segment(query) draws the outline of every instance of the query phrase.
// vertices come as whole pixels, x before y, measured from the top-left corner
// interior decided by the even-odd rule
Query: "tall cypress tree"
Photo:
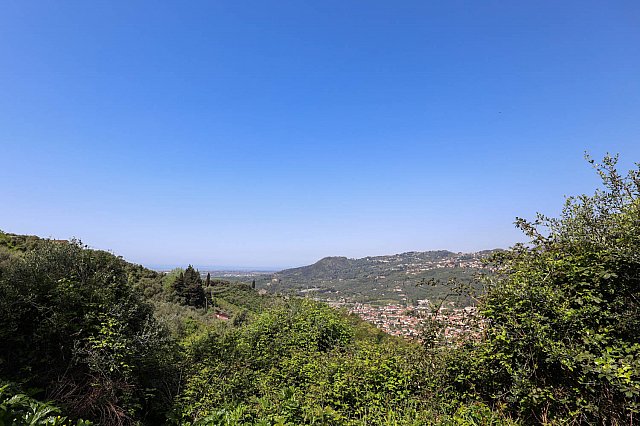
[[[196,307],[204,307],[205,303],[205,296],[201,278],[199,272],[194,269],[192,265],[189,265],[185,271],[184,275],[185,291],[185,304]]]
[[[186,287],[185,282],[185,278],[184,273],[181,272],[179,276],[174,281],[171,286],[174,296],[181,300],[179,301],[184,303],[185,289]]]

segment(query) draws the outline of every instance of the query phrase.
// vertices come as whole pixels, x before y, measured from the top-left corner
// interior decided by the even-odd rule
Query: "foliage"
[[[198,308],[201,308],[205,306],[205,297],[202,280],[198,271],[189,265],[186,270],[178,275],[171,285],[171,288],[176,299],[184,304]]]
[[[42,240],[38,237],[29,235],[18,235],[4,232],[0,230],[0,248],[4,249],[10,252],[17,253],[23,253],[34,248]]]
[[[148,300],[168,300],[168,292],[164,289],[163,280],[163,274],[150,270],[141,265],[137,265],[125,262],[124,265],[128,280],[129,283]]]
[[[518,424],[513,420],[504,416],[504,414],[497,412],[481,402],[473,402],[475,403],[464,404],[460,405],[452,415],[446,415],[439,419],[437,424],[441,426],[508,426]]]
[[[206,293],[211,299],[212,304],[216,309],[231,315],[235,315],[241,312],[247,311],[253,313],[259,313],[274,304],[276,298],[260,295],[248,285],[243,283],[227,282],[219,280],[211,280],[212,286],[206,289]]]
[[[438,388],[426,376],[422,348],[394,339],[362,321],[318,303],[300,299],[285,300],[258,294],[250,285],[210,280],[211,311],[170,302],[166,277],[107,253],[87,249],[78,242],[63,243],[44,240],[24,252],[11,252],[0,268],[0,336],[6,344],[0,348],[0,376],[43,389],[35,396],[54,400],[73,418],[91,418],[103,424],[161,424],[166,414],[175,421],[203,424],[425,424],[442,415],[429,409],[427,390]],[[197,273],[192,267],[180,272],[185,283]],[[215,319],[214,313],[224,313],[233,320],[227,322]],[[167,401],[175,400],[173,412]]]
[[[489,252],[469,253],[465,254],[446,251],[431,251],[429,252],[411,252],[387,256],[366,257],[359,259],[348,259],[344,257],[327,257],[312,265],[285,270],[272,274],[257,277],[256,285],[273,293],[293,293],[301,296],[313,294],[328,300],[338,300],[344,298],[353,301],[376,304],[403,303],[413,304],[418,299],[438,300],[444,297],[450,292],[449,281],[453,279],[470,284],[474,283],[474,276],[482,265],[480,261]],[[421,280],[437,282],[432,286],[416,286],[415,283]],[[460,299],[461,304],[468,304],[470,300]]]
[[[82,420],[72,421],[65,416],[60,416],[61,410],[52,404],[38,401],[25,394],[18,392],[12,384],[8,383],[0,386],[0,426],[85,426],[91,426],[91,422]]]
[[[77,418],[88,418],[104,424],[267,425],[404,425],[637,424],[640,407],[640,166],[623,177],[616,171],[616,158],[606,157],[602,165],[593,163],[605,185],[592,196],[569,197],[559,219],[538,215],[535,221],[516,220],[531,241],[493,255],[490,273],[482,279],[488,291],[481,299],[483,339],[443,339],[438,305],[433,305],[432,318],[421,345],[391,337],[355,317],[310,300],[259,295],[250,285],[208,278],[206,288],[193,266],[164,275],[127,262],[108,253],[86,249],[78,242],[51,241],[0,233],[0,377],[38,389],[31,397],[11,386],[0,386],[0,424],[83,425]],[[439,285],[434,274],[425,278],[416,289],[436,288],[441,303],[479,290],[464,277]],[[293,274],[326,274],[335,266],[342,275],[350,272],[357,261],[330,257],[312,269],[293,270]],[[406,254],[414,256],[452,257],[446,253]]]
[[[399,424],[414,424],[425,412],[419,413],[422,373],[416,360],[422,355],[419,347],[392,341],[380,341],[377,333],[366,335],[360,330],[358,340],[351,320],[324,305],[304,299],[294,299],[266,311],[254,320],[239,327],[203,335],[192,342],[189,348],[189,358],[193,364],[193,369],[177,405],[180,419],[198,424],[227,424],[222,419],[237,418],[241,414],[242,423],[255,424],[371,424],[380,424],[387,415],[397,418]]]
[[[601,166],[592,162],[602,179],[605,187],[593,195],[568,198],[560,218],[548,218],[541,215],[532,223],[518,218],[517,224],[530,238],[530,245],[516,245],[511,251],[498,254],[493,260],[498,273],[491,281],[482,312],[486,320],[486,340],[475,352],[474,360],[461,360],[456,367],[461,389],[473,387],[485,398],[505,404],[505,408],[529,422],[559,422],[568,420],[575,423],[630,424],[638,417],[640,399],[640,168],[622,176],[616,171],[616,158],[607,156]]]
[[[154,315],[159,323],[163,325],[170,333],[174,340],[180,341],[191,335],[204,330],[216,322],[215,318],[203,311],[179,304],[171,302],[153,300],[152,303],[154,307]]]
[[[168,335],[154,320],[152,307],[144,301],[128,282],[125,265],[122,260],[106,252],[88,250],[76,241],[63,243],[42,239],[33,249],[12,258],[0,270],[0,351],[0,377],[22,382],[43,389],[43,395],[62,404],[71,415],[111,423],[126,423],[143,414],[162,410],[162,401],[171,398],[171,393],[166,391],[174,376],[171,342]]]

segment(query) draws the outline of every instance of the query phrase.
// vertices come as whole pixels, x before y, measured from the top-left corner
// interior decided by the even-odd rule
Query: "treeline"
[[[516,221],[531,241],[495,255],[490,261],[493,273],[480,281],[487,289],[480,301],[480,338],[447,340],[436,315],[418,344],[394,338],[353,317],[306,299],[261,296],[248,285],[203,280],[192,266],[163,275],[129,263],[109,253],[86,249],[80,243],[21,238],[28,244],[10,242],[15,236],[0,233],[0,300],[0,412],[0,424],[64,424],[147,425],[170,424],[197,425],[242,424],[265,425],[383,425],[638,424],[640,378],[640,167],[620,176],[614,158],[606,157],[601,165],[593,163],[604,183],[595,195],[568,199],[560,218],[537,217],[534,222]]]

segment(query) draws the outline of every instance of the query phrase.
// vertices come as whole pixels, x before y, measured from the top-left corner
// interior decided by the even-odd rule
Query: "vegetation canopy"
[[[603,186],[593,196],[568,197],[560,218],[550,218],[540,215],[532,222],[517,218],[517,225],[530,239],[530,244],[518,244],[511,250],[496,254],[492,261],[499,274],[486,280],[489,285],[482,309],[486,324],[486,338],[477,351],[479,355],[469,366],[477,376],[462,382],[478,390],[487,399],[505,404],[511,413],[529,422],[548,422],[569,419],[574,423],[630,424],[637,420],[640,391],[640,200],[640,170],[632,170],[624,177],[616,169],[617,157],[606,156],[601,165],[586,157],[602,178]]]
[[[616,170],[617,158],[606,156],[600,165],[589,159],[604,183],[594,195],[568,198],[559,218],[538,215],[532,222],[517,218],[516,224],[529,238],[529,242],[491,255],[479,305],[478,332],[456,338],[444,338],[437,315],[425,328],[421,344],[390,336],[358,318],[308,298],[283,297],[256,292],[252,283],[234,283],[202,276],[191,266],[163,274],[129,263],[110,253],[88,249],[77,241],[57,241],[0,233],[0,425],[174,425],[522,425],[638,424],[640,405],[640,166],[623,176]],[[478,289],[478,285],[461,282],[461,288]]]

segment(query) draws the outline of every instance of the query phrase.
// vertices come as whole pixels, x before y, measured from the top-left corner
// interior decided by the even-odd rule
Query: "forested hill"
[[[311,292],[327,299],[351,299],[359,301],[386,303],[411,303],[418,299],[429,299],[443,297],[448,291],[447,284],[451,278],[472,283],[475,274],[484,269],[482,260],[496,250],[490,250],[472,253],[457,253],[441,250],[440,251],[408,252],[399,254],[352,259],[344,257],[326,257],[311,265],[284,270],[273,274],[263,276],[258,279],[258,285],[274,292],[282,292],[293,291],[301,293]],[[441,285],[431,286],[420,286],[420,282],[435,280]]]
[[[22,235],[7,233],[0,230],[0,247],[6,252],[24,252],[35,247],[37,243],[42,239],[38,237],[30,235]]]
[[[533,222],[517,219],[516,224],[531,241],[492,256],[492,274],[485,276],[486,291],[474,316],[460,326],[475,327],[472,333],[447,334],[447,325],[439,310],[429,312],[419,343],[396,339],[355,318],[311,298],[265,296],[245,283],[233,284],[202,276],[192,266],[161,274],[127,262],[109,252],[89,249],[76,241],[57,241],[0,233],[0,425],[85,426],[92,424],[132,426],[179,425],[189,426],[222,425],[328,425],[343,426],[386,425],[420,426],[425,425],[637,425],[640,405],[640,165],[625,176],[616,172],[616,158],[605,157],[601,166],[593,163],[604,184],[594,195],[568,198],[559,219],[540,216]],[[382,269],[357,269],[357,265],[383,266],[401,276],[474,267],[478,257],[443,252],[360,259],[328,258],[311,267],[292,270],[290,277],[321,281],[322,271],[331,271],[330,282],[354,282],[362,275],[379,289]],[[287,278],[282,272],[266,284],[277,286]],[[394,283],[393,294],[403,292]]]

